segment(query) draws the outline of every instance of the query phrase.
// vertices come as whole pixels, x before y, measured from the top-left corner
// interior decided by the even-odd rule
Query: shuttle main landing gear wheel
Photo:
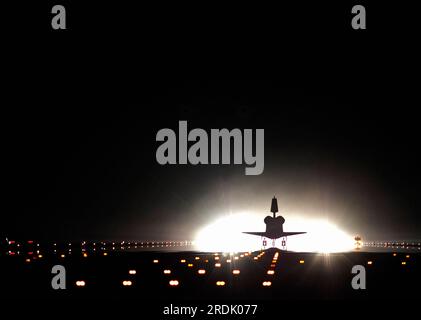
[[[266,238],[263,237],[262,239],[263,239],[262,243],[263,249],[262,250],[266,249],[267,243]]]
[[[284,237],[282,239],[281,245],[282,243],[282,250],[285,250],[286,252],[287,248],[287,239],[288,238]]]

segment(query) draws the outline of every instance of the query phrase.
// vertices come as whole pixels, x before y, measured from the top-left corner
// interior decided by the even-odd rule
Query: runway
[[[329,254],[288,252],[273,248],[259,251],[231,253],[186,251],[192,244],[181,241],[175,242],[122,243],[114,244],[114,251],[112,243],[68,244],[54,244],[47,250],[36,250],[46,245],[38,246],[34,243],[30,245],[35,247],[29,252],[7,252],[1,256],[1,263],[4,267],[1,276],[2,287],[10,297],[41,298],[130,298],[149,300],[169,301],[248,300],[345,299],[415,299],[420,277],[420,253],[417,248],[399,249],[386,248],[380,252],[359,251]],[[351,285],[353,275],[350,270],[357,264],[366,268],[367,290],[354,290]],[[66,290],[54,290],[50,284],[54,275],[50,272],[54,265],[63,265],[66,271]],[[23,249],[23,245],[15,248]]]

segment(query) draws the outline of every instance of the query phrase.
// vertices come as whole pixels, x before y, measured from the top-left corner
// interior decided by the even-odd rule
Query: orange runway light
[[[88,254],[87,253],[83,253],[83,257],[86,258],[88,257]]]
[[[179,285],[179,281],[177,280],[170,280],[169,283],[170,286],[178,286]]]
[[[225,281],[217,281],[216,284],[218,286],[225,286]]]
[[[181,259],[180,261],[181,263],[185,263],[187,261],[185,259]]]
[[[401,263],[402,265],[406,265],[406,261],[402,261]]]
[[[79,281],[76,281],[76,286],[80,287],[84,287],[86,285],[85,281],[81,280],[77,280]]]
[[[306,262],[304,260],[300,260],[299,262],[300,264],[304,264]]]
[[[272,285],[271,281],[265,281],[261,284],[266,287],[267,287]]]
[[[231,272],[235,275],[236,275],[240,274],[240,270],[236,269]]]
[[[189,262],[188,267],[193,267],[193,265],[194,264],[190,263]]]

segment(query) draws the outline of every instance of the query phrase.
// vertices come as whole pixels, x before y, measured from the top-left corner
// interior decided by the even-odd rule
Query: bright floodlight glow
[[[242,233],[245,231],[252,231],[254,232],[265,231],[265,225],[263,221],[265,215],[261,214],[241,213],[236,214],[231,214],[219,219],[200,230],[196,235],[195,244],[196,248],[201,251],[241,252],[245,251],[258,250],[262,248],[262,242],[260,237]],[[288,237],[287,244],[287,250],[291,251],[328,253],[349,251],[353,249],[354,243],[353,237],[349,235],[327,220],[291,217],[286,217],[286,221],[284,225],[284,231],[289,232],[307,232],[306,234],[296,235]],[[275,247],[282,248],[281,243],[282,239],[276,239]],[[267,239],[267,248],[272,247],[272,239]]]

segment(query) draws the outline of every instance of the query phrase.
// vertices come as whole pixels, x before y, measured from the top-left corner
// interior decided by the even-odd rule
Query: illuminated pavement
[[[420,254],[417,247],[401,252],[356,252],[329,254],[301,253],[284,252],[273,248],[263,251],[228,254],[216,253],[203,253],[191,251],[178,251],[190,246],[188,242],[179,242],[97,243],[39,245],[35,243],[25,244],[12,243],[1,256],[1,262],[5,269],[1,276],[2,285],[11,295],[33,297],[102,297],[160,299],[302,299],[325,299],[335,298],[370,299],[389,298],[395,299],[408,298],[417,298],[414,294],[418,289],[420,277]],[[353,290],[351,286],[351,268],[355,265],[365,265],[367,273],[367,290]],[[67,290],[52,290],[51,285],[51,268],[58,264],[65,266],[67,277]]]

